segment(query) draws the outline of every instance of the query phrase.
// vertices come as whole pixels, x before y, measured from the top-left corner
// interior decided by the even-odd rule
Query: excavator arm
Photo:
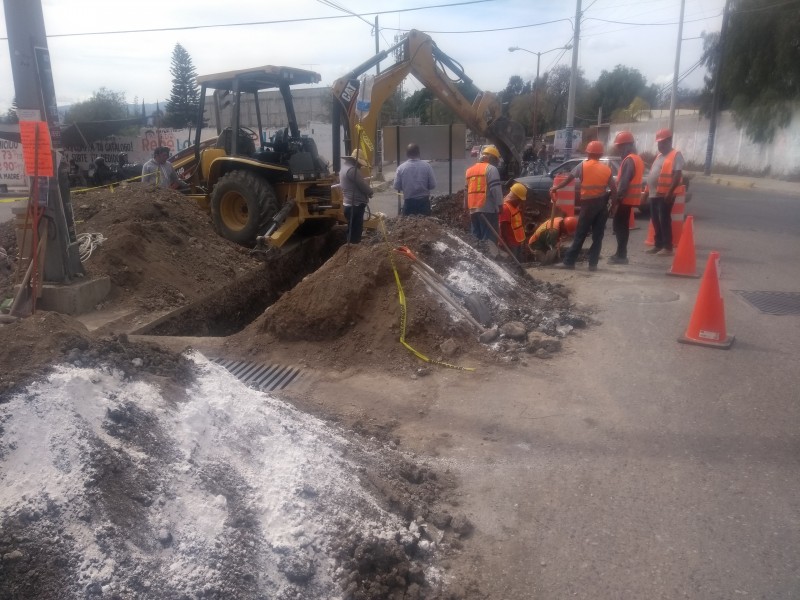
[[[334,163],[338,165],[339,135],[342,116],[345,126],[345,146],[348,152],[358,147],[365,151],[370,165],[374,154],[374,144],[381,107],[408,74],[413,75],[475,132],[488,139],[497,146],[504,160],[509,179],[520,174],[522,148],[524,144],[524,130],[521,125],[503,116],[500,104],[493,93],[481,92],[472,103],[466,99],[455,84],[459,81],[472,83],[459,64],[439,49],[429,36],[417,30],[411,30],[401,42],[375,56],[335,82],[333,87],[334,101]],[[397,50],[400,50],[400,58],[395,64],[375,77],[369,94],[364,93],[359,77]],[[448,70],[458,77],[454,80],[450,77]]]

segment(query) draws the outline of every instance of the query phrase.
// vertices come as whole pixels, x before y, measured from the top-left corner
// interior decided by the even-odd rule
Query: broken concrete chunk
[[[486,344],[490,343],[496,340],[499,336],[499,331],[497,327],[488,329],[482,333],[479,337],[479,342]]]
[[[460,346],[456,340],[452,338],[449,338],[440,344],[440,349],[443,355],[447,357],[452,357],[459,353],[461,349]]]
[[[499,332],[510,339],[521,340],[526,340],[527,330],[523,323],[516,321],[508,322],[502,325]]]

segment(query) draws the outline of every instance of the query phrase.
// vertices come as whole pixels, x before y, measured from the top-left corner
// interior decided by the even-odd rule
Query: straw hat
[[[356,161],[357,159],[358,164],[362,167],[367,167],[369,166],[367,162],[364,157],[365,155],[364,151],[358,150],[358,149],[353,151],[351,155],[343,157],[346,160]]]

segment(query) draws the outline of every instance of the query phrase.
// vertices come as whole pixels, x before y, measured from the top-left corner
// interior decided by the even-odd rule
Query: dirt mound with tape
[[[477,245],[471,237],[436,219],[411,217],[388,221],[386,239],[378,231],[368,236],[361,245],[342,246],[330,260],[279,299],[243,331],[227,340],[229,351],[256,355],[279,348],[282,356],[291,356],[308,364],[317,364],[339,369],[354,366],[379,366],[390,371],[418,369],[424,362],[400,342],[401,334],[412,349],[431,360],[471,367],[488,360],[515,361],[532,354],[544,358],[560,347],[560,339],[575,327],[585,326],[586,319],[572,310],[565,288],[524,276],[491,245]],[[402,303],[394,273],[402,285]]]

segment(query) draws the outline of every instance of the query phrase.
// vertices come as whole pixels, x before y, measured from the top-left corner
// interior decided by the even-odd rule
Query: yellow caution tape
[[[0,198],[0,203],[11,203],[21,201],[26,201],[29,199],[26,197],[21,197],[17,198]]]
[[[454,365],[440,361],[433,360],[418,351],[408,344],[405,339],[407,318],[407,307],[406,300],[394,259],[393,254],[385,227],[384,219],[380,217],[380,227],[383,234],[384,240],[388,249],[388,253],[398,291],[398,297],[401,310],[401,315],[400,324],[401,328],[399,341],[404,347],[421,360],[425,362],[457,370],[468,371],[474,371],[474,368]]]

